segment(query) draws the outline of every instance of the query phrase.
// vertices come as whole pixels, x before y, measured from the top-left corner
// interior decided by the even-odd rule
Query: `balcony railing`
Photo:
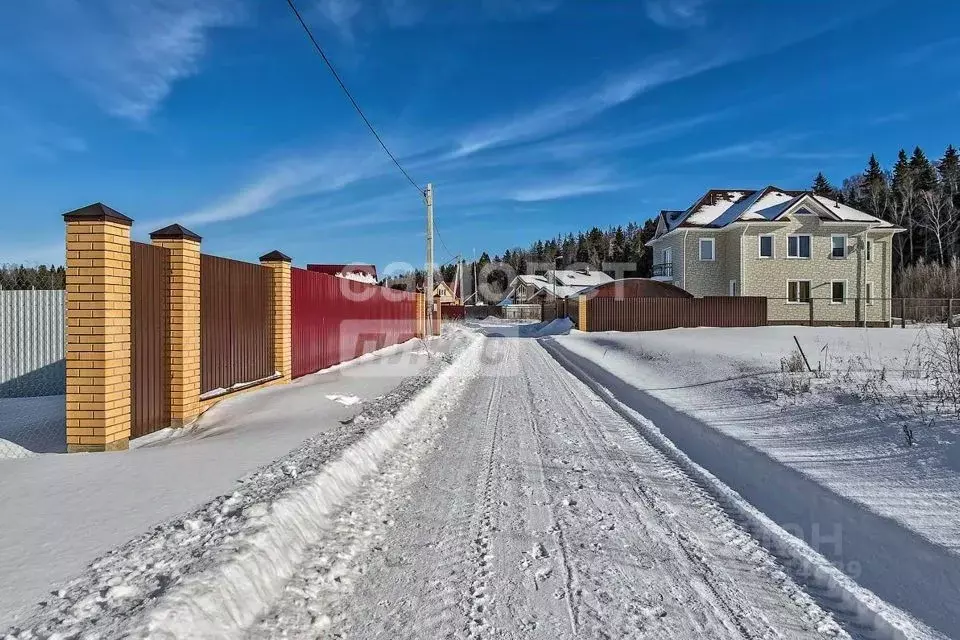
[[[673,263],[663,263],[661,264],[654,264],[652,268],[652,273],[653,277],[673,277]]]

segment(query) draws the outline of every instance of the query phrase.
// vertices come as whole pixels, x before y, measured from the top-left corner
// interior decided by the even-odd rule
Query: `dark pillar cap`
[[[133,223],[132,219],[113,209],[99,202],[75,210],[64,214],[63,217],[66,222],[87,221],[104,221],[129,226]]]
[[[291,262],[291,258],[277,250],[274,250],[262,256],[258,259],[262,262]]]
[[[201,241],[201,237],[195,233],[178,224],[173,224],[155,231],[150,234],[150,239],[168,239],[189,240],[199,242]]]

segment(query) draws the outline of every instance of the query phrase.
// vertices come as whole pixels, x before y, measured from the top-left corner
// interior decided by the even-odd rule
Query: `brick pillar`
[[[587,302],[587,297],[581,294],[578,298],[578,329],[582,331],[588,331]]]
[[[417,338],[423,338],[425,334],[425,302],[423,294],[419,293],[415,293],[416,305],[415,315],[416,321],[416,328],[415,333]]]
[[[178,224],[174,224],[151,233],[150,238],[154,245],[168,250],[167,298],[168,302],[166,327],[167,363],[169,379],[168,406],[170,426],[181,427],[196,419],[200,410],[200,249],[201,237]]]
[[[65,214],[66,236],[67,340],[66,369],[66,428],[67,450],[71,452],[122,450],[128,447],[131,424],[131,281],[130,218],[100,203],[96,203]]]
[[[291,292],[291,258],[278,251],[273,251],[260,257],[260,261],[263,266],[271,269],[272,279],[271,314],[272,318],[275,371],[280,372],[282,381],[288,382],[292,379]]]

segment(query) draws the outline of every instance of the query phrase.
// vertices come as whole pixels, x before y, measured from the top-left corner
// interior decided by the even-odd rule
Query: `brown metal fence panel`
[[[166,401],[168,378],[166,331],[166,321],[168,310],[167,287],[168,249],[131,241],[131,438],[139,437],[169,426],[169,415]]]
[[[767,303],[764,297],[729,297],[673,298],[635,298],[629,299],[595,298],[588,301],[588,330],[593,331],[644,331],[686,327],[744,327],[765,326],[767,322]]]
[[[201,255],[201,394],[219,389],[228,390],[235,385],[264,379],[274,374],[271,304],[272,300],[272,282],[270,270],[259,265],[207,255]]]

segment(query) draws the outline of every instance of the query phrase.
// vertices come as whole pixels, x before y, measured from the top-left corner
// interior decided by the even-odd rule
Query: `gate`
[[[131,241],[131,438],[139,437],[169,426],[169,414],[166,400],[168,377],[166,336],[168,249]]]
[[[270,269],[254,264],[203,254],[201,258],[201,394],[217,390],[230,390],[233,386],[265,379],[274,375],[272,300],[272,277]]]

